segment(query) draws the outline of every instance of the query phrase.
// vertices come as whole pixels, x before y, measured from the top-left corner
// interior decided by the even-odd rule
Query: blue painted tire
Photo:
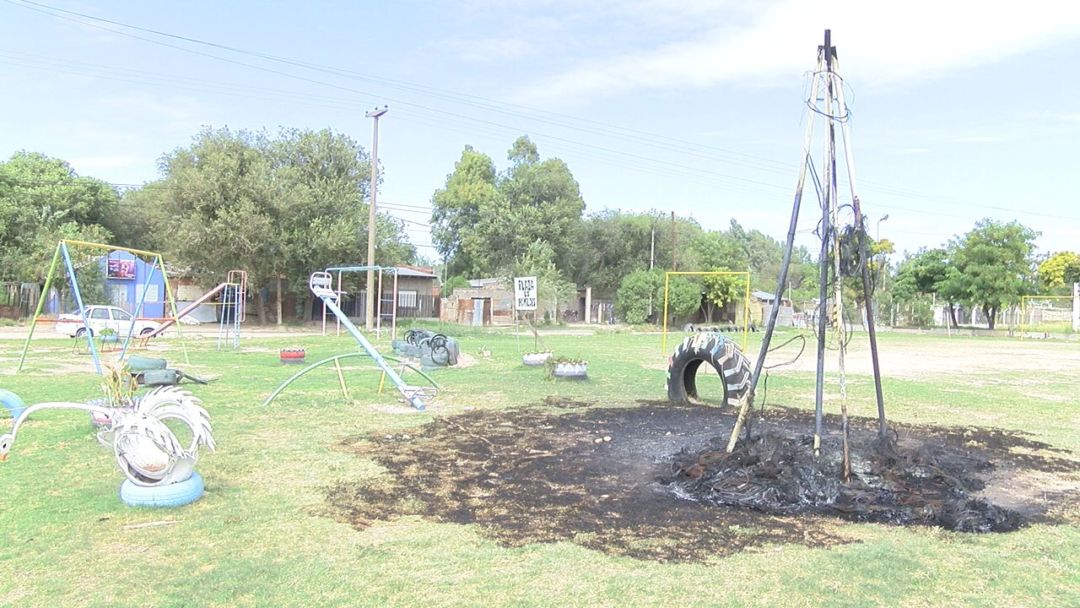
[[[162,486],[140,486],[129,480],[125,480],[120,489],[121,500],[128,506],[146,507],[178,507],[192,503],[199,499],[204,493],[204,482],[199,473],[193,472],[191,477],[187,480]]]
[[[12,419],[17,419],[26,408],[25,404],[18,395],[10,391],[0,389],[0,404],[9,411]]]

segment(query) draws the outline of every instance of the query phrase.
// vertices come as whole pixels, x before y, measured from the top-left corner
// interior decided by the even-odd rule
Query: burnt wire
[[[759,415],[763,414],[764,409],[767,398],[767,388],[769,376],[769,370],[793,364],[798,361],[805,351],[807,342],[805,334],[801,333],[776,346],[769,349],[766,354],[780,349],[797,340],[801,340],[801,342],[798,353],[788,361],[763,367],[765,374],[763,379],[761,404],[759,410]]]

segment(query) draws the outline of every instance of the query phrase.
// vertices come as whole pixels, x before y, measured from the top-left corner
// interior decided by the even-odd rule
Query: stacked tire
[[[667,376],[667,386],[668,398],[671,402],[679,404],[700,404],[696,383],[697,374],[702,364],[707,362],[721,378],[724,389],[724,403],[733,407],[742,399],[746,397],[750,389],[751,371],[749,361],[731,339],[719,333],[707,332],[687,337],[679,345],[670,358]]]

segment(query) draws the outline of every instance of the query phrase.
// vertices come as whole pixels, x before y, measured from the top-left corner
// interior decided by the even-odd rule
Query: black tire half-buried
[[[730,339],[718,333],[700,333],[683,339],[671,357],[667,375],[667,388],[669,400],[675,403],[684,404],[700,403],[696,385],[696,376],[702,363],[707,363],[713,367],[721,378],[724,389],[723,402],[734,407],[747,394],[750,387],[751,371],[748,359]]]

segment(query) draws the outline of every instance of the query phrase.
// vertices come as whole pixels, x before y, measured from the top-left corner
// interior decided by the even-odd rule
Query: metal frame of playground
[[[34,331],[41,317],[59,262],[63,262],[77,310],[82,322],[89,352],[97,374],[104,373],[76,276],[76,272],[69,246],[110,253],[116,251],[128,252],[145,262],[150,261],[150,269],[146,276],[133,315],[133,320],[139,319],[155,273],[160,272],[163,280],[165,302],[172,314],[161,318],[165,321],[159,328],[140,338],[144,340],[161,335],[167,329],[175,324],[185,363],[191,363],[181,329],[180,319],[221,292],[223,300],[219,305],[226,307],[231,304],[233,308],[232,319],[227,324],[223,310],[219,324],[218,348],[231,340],[234,349],[239,345],[240,325],[246,317],[247,272],[240,270],[230,270],[225,281],[178,312],[162,254],[158,252],[69,239],[63,239],[58,242],[31,323],[27,337],[22,348],[16,373],[22,371]],[[124,361],[129,349],[135,326],[133,321],[125,337],[119,361]]]

